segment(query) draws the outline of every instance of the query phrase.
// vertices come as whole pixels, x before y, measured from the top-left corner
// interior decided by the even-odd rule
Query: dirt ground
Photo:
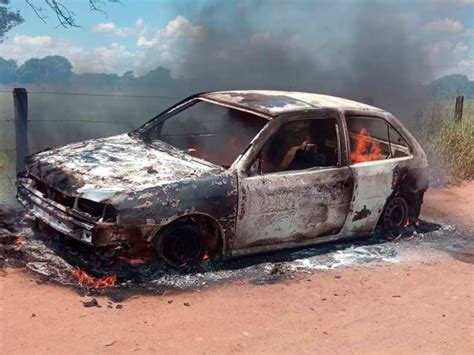
[[[425,196],[422,212],[422,218],[435,221],[441,219],[462,224],[467,227],[472,231],[474,231],[474,182],[469,183],[464,183],[463,185],[440,189],[429,189]]]
[[[382,263],[370,266],[345,268],[309,274],[298,281],[277,282],[258,286],[242,282],[213,287],[205,290],[170,294],[161,296],[135,296],[121,303],[113,303],[105,298],[97,298],[101,307],[83,308],[81,301],[87,300],[68,288],[53,285],[37,284],[35,277],[18,270],[7,269],[0,277],[0,351],[7,354],[51,353],[281,353],[474,353],[474,276],[472,264],[451,258],[447,253],[434,258],[414,260],[392,264]],[[428,191],[422,216],[429,220],[444,219],[463,224],[473,232],[474,208],[473,204],[474,188],[473,183],[462,186]]]

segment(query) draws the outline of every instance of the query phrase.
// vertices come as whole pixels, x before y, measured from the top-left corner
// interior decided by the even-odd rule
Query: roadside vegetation
[[[454,122],[454,116],[455,98],[449,99],[438,99],[430,103],[426,111],[422,123],[421,142],[428,155],[429,161],[436,174],[445,174],[444,178],[447,182],[456,183],[465,180],[474,180],[474,99],[465,99],[464,103],[463,118],[461,122]]]

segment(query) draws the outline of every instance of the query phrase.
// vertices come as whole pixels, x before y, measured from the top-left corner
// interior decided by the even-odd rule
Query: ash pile
[[[48,231],[38,229],[33,218],[21,210],[0,208],[0,267],[17,267],[24,268],[37,275],[40,282],[52,282],[72,287],[87,295],[104,295],[118,299],[137,293],[162,294],[169,291],[199,289],[225,282],[242,281],[258,285],[292,279],[302,278],[305,274],[348,266],[360,266],[383,262],[388,263],[400,262],[413,256],[414,252],[424,257],[437,252],[447,253],[460,260],[473,263],[473,237],[456,230],[456,226],[447,224],[441,225],[418,221],[413,221],[397,234],[387,235],[377,234],[370,239],[321,245],[309,248],[284,251],[232,260],[225,262],[208,262],[199,268],[178,271],[154,260],[152,253],[136,255],[123,255],[110,250],[100,250]]]

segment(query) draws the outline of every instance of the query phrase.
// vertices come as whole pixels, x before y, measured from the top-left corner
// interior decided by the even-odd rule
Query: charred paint
[[[285,113],[312,110],[343,109],[355,109],[367,111],[368,110],[380,112],[385,112],[375,107],[342,98],[332,96],[309,93],[281,91],[255,90],[248,90],[244,91],[228,91],[214,92],[203,94],[203,97],[215,100],[230,105],[234,105],[247,108],[255,111],[272,115],[277,115]]]
[[[407,173],[405,168],[402,168],[398,165],[397,165],[393,168],[392,175],[392,190],[394,190],[398,188],[401,183],[401,182],[405,180],[407,176]]]
[[[326,235],[331,231],[340,230],[346,218],[352,193],[352,178],[348,167],[303,171],[297,171],[248,177],[240,176],[239,194],[245,196],[240,200],[236,234],[235,249],[249,249],[265,245],[280,243],[293,242],[303,239],[312,239]]]
[[[371,211],[368,209],[367,208],[365,204],[362,210],[355,212],[355,214],[352,220],[354,222],[363,219],[367,217],[371,214]]]
[[[62,233],[87,243],[97,245],[132,244],[137,245],[151,241],[163,227],[181,218],[196,216],[209,219],[216,223],[223,235],[223,256],[227,257],[339,239],[344,237],[366,235],[373,230],[387,198],[394,192],[414,192],[419,200],[427,187],[427,163],[425,154],[411,134],[390,114],[380,109],[345,99],[307,93],[260,91],[233,91],[208,93],[194,96],[171,108],[169,113],[197,97],[228,107],[232,107],[266,117],[270,122],[254,139],[248,148],[229,169],[214,165],[159,142],[144,142],[134,134],[89,140],[44,151],[27,158],[27,176],[18,180],[18,195],[20,202],[29,208],[36,217]],[[325,118],[329,114],[338,117],[340,166],[327,169],[294,171],[283,176],[276,174],[248,176],[245,165],[246,159],[253,159],[267,138],[276,132],[283,122],[309,117]],[[347,133],[344,117],[346,113],[382,116],[402,134],[410,146],[410,157],[350,165]]]

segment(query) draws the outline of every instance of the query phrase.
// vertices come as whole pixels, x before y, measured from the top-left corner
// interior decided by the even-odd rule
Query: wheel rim
[[[393,230],[391,229],[399,228],[404,226],[408,218],[408,207],[407,203],[404,199],[400,197],[395,198],[390,200],[387,204],[384,211],[383,218],[383,227],[388,230]]]
[[[202,245],[200,232],[193,226],[181,226],[172,231],[164,237],[161,253],[162,258],[170,265],[178,267],[182,267],[195,265],[199,263],[201,259],[202,249]]]

